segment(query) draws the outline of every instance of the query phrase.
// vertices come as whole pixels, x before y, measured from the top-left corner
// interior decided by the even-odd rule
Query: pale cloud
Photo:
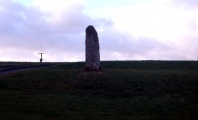
[[[175,60],[191,60],[196,59],[198,48],[198,12],[195,1],[163,0],[133,0],[135,1],[127,0],[109,0],[108,2],[95,0],[43,0],[27,0],[26,2],[23,0],[0,0],[0,48],[0,60],[27,61],[38,61],[39,57],[38,52],[44,52],[44,61],[84,61],[85,37],[85,29],[89,24],[94,25],[98,33],[100,42],[101,58],[103,60]],[[189,9],[188,6],[193,6],[193,9]]]
[[[105,59],[107,55],[108,57],[108,59],[114,60],[114,58],[118,59],[119,60],[132,60],[141,59],[145,60],[154,59],[160,60],[177,59],[181,59],[181,56],[175,56],[174,50],[175,48],[174,46],[167,44],[164,43],[154,39],[143,37],[136,38],[131,36],[130,34],[117,32],[118,31],[108,31],[104,30],[106,31],[99,32],[100,37],[101,49],[102,55],[101,53],[102,59],[106,60]]]
[[[40,7],[38,8],[44,12],[49,12],[55,14],[58,12],[62,12],[62,11],[71,9],[72,7],[79,6],[83,6],[83,1],[85,0],[32,0],[32,5],[35,6]]]
[[[198,9],[198,1],[196,0],[173,0],[174,3],[179,6],[184,8],[191,9]]]
[[[99,17],[103,16],[107,19],[111,19],[114,24],[113,29],[120,32],[130,34],[131,47],[137,50],[133,55],[139,54],[140,56],[142,55],[137,52],[142,50],[147,53],[140,58],[155,59],[196,59],[198,47],[197,49],[194,38],[197,38],[198,33],[197,29],[198,13],[197,15],[198,10],[194,9],[189,9],[185,7],[180,7],[180,5],[184,5],[188,2],[188,5],[196,4],[195,1],[187,1],[161,0],[156,0],[148,1],[150,0],[145,1],[141,1],[134,4],[126,4],[122,6],[113,7],[109,7],[105,6],[97,9],[93,12],[87,13],[91,15],[99,13],[98,14]],[[154,40],[163,45],[164,46],[168,46],[171,48],[165,48],[156,43],[151,47],[156,48],[154,47],[158,46],[163,49],[159,50],[155,50],[149,53],[150,49],[144,49],[144,46],[140,46],[143,44],[150,45],[148,44],[153,42],[149,40]],[[129,43],[124,39],[120,41],[126,42],[124,47],[129,48]],[[141,38],[146,38],[149,42],[144,43]],[[131,44],[138,45],[141,49],[138,49]],[[120,53],[118,51],[122,49],[118,49],[116,53]],[[156,57],[151,58],[152,55]],[[134,51],[133,49],[128,51]]]
[[[85,14],[81,13],[82,7],[77,5],[73,7],[64,8],[64,11],[60,11],[58,17],[54,19],[54,13],[49,11],[44,12],[37,8],[35,5],[26,7],[22,5],[17,2],[13,3],[11,1],[7,1],[1,6],[3,10],[0,11],[0,15],[1,19],[0,24],[0,31],[2,31],[0,34],[0,45],[1,49],[0,52],[0,56],[2,53],[4,57],[1,57],[1,60],[6,60],[5,54],[7,53],[7,60],[15,60],[19,61],[23,60],[24,61],[32,59],[33,61],[36,59],[35,53],[41,52],[45,52],[46,61],[61,61],[80,60],[84,60],[83,55],[84,57],[84,29],[90,24],[97,26],[109,25],[113,24],[109,21],[104,19],[98,19],[94,20]],[[27,57],[28,58],[24,59],[23,54]],[[65,12],[66,10],[71,12]],[[25,55],[29,53],[31,55]]]
[[[128,32],[134,36],[136,37],[140,37],[142,36],[157,39],[163,39],[167,42],[167,39],[173,39],[177,38],[180,34],[182,34],[186,32],[185,28],[189,21],[196,17],[197,20],[197,16],[196,12],[198,11],[190,11],[183,9],[179,8],[175,8],[175,6],[172,6],[170,2],[165,2],[162,0],[159,2],[160,1],[148,2],[141,2],[137,4],[133,5],[130,5],[122,6],[118,8],[108,8],[104,7],[97,11],[100,15],[100,17],[104,15],[107,19],[111,19],[114,23],[114,27],[118,30]]]

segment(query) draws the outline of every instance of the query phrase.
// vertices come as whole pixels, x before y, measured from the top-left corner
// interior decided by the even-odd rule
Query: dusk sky
[[[197,60],[198,52],[198,0],[0,0],[0,61],[28,61],[35,62],[39,61],[40,57],[38,53],[43,52],[44,62],[57,62],[80,61],[85,61],[85,30],[88,25],[93,25],[98,32],[100,47],[100,52],[101,60]]]

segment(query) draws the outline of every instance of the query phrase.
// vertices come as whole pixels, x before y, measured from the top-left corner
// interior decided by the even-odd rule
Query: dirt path
[[[43,65],[39,65],[31,66],[33,65],[27,66],[17,66],[5,68],[1,68],[0,71],[0,75],[7,74],[15,72],[22,71],[26,70],[39,68],[44,67],[48,67],[53,65],[55,64],[45,64]]]

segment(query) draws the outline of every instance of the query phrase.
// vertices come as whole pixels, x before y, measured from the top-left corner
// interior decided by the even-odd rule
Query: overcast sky
[[[40,57],[38,53],[43,52],[44,62],[51,62],[84,61],[85,59],[85,30],[88,25],[93,25],[97,31],[99,36],[101,60],[197,60],[198,52],[198,0],[0,0],[0,61],[30,61],[34,62],[39,61]]]

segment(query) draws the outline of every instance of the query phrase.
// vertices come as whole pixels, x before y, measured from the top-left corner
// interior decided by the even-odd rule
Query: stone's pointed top
[[[91,27],[95,27],[92,25],[90,25],[86,28]]]
[[[86,28],[89,29],[95,29],[93,25],[90,25]]]
[[[94,27],[95,26],[89,25],[86,29],[86,33],[89,34],[97,34],[97,32]]]

